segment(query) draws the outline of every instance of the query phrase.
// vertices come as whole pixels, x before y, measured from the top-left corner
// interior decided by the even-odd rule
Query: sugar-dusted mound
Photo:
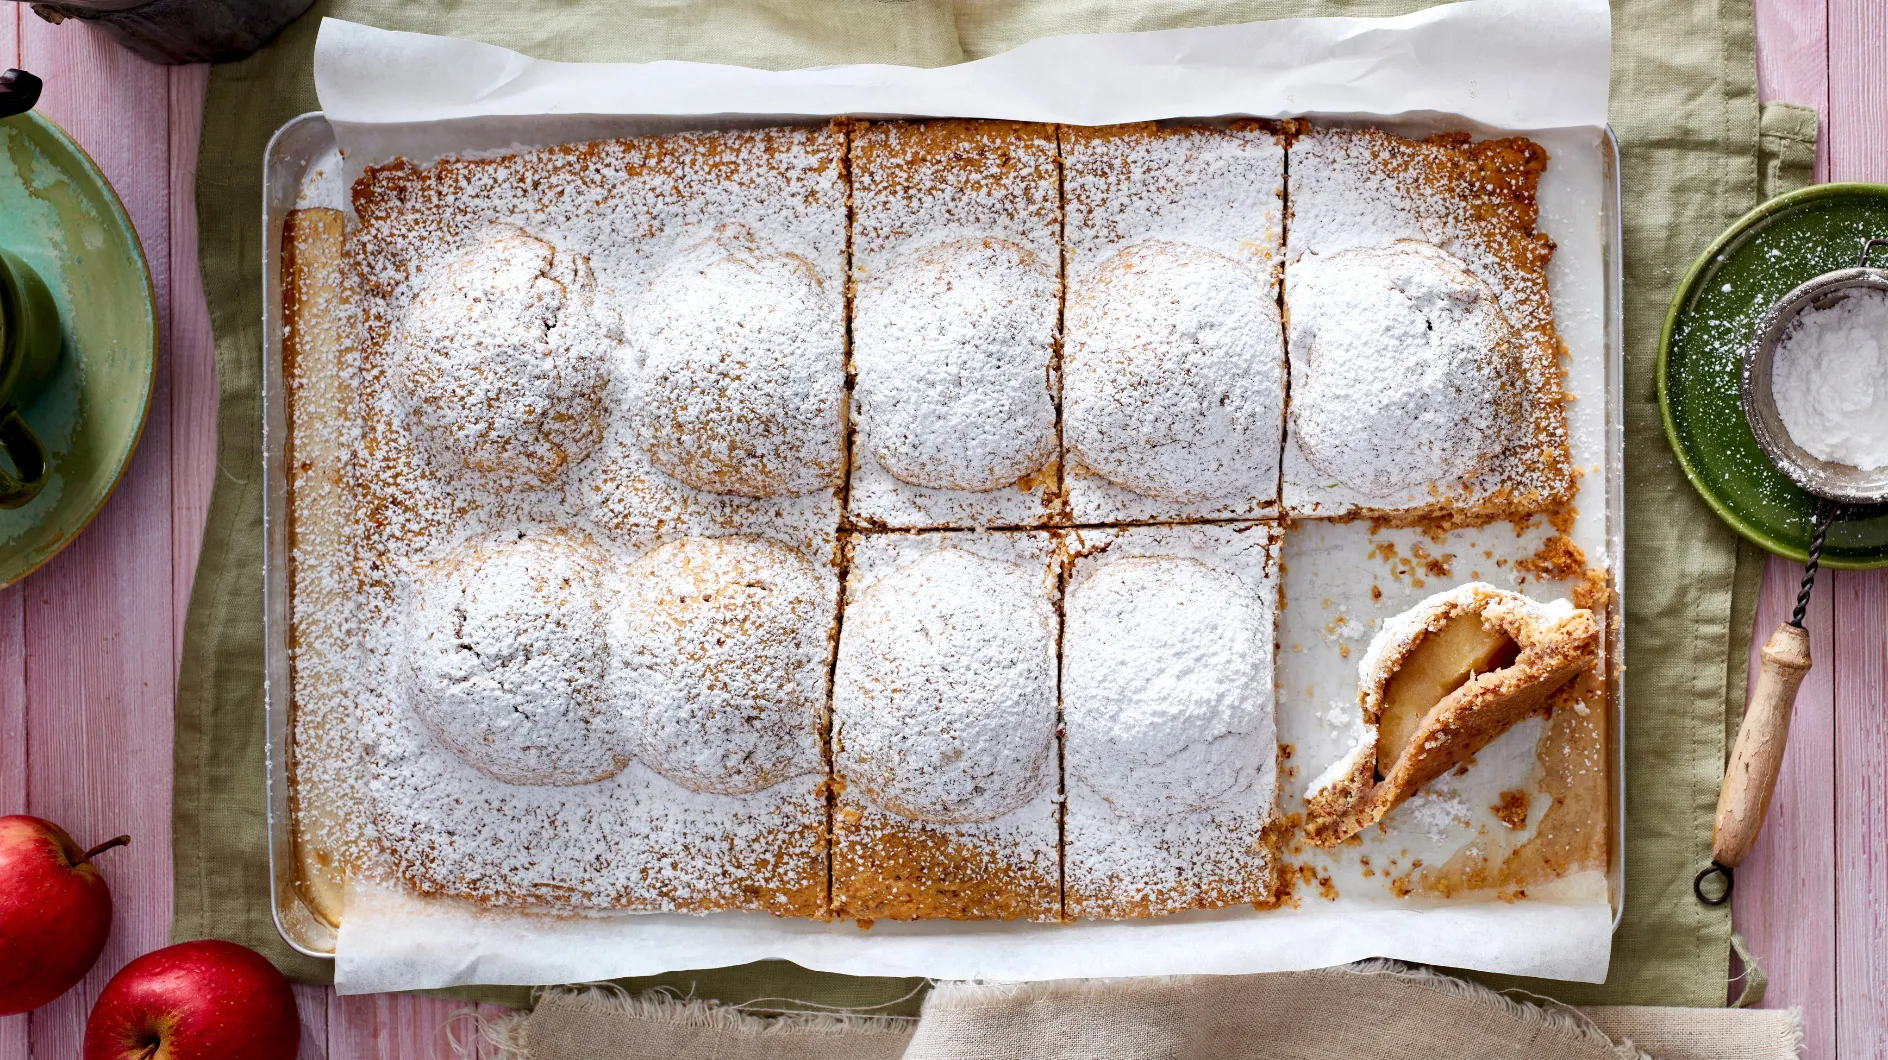
[[[835,754],[841,773],[875,805],[914,820],[943,824],[991,820],[1022,807],[1055,780],[1056,669],[1055,613],[1040,589],[1041,571],[947,546],[898,568],[873,583],[846,611],[834,685]]]
[[[1290,416],[1296,445],[1310,464],[1344,485],[1375,497],[1429,485],[1450,486],[1475,477],[1499,459],[1515,434],[1524,397],[1519,340],[1504,315],[1494,291],[1451,254],[1426,242],[1402,241],[1386,247],[1360,248],[1305,258],[1286,271],[1293,357],[1299,369],[1293,381]]]
[[[1188,502],[1274,492],[1286,363],[1278,314],[1269,278],[1248,265],[1199,247],[1157,240],[1133,244],[1105,261],[1067,309],[1069,339],[1064,367],[1065,443],[1088,467],[1118,485],[1145,496]]]
[[[638,438],[656,467],[684,483],[707,492],[759,497],[806,493],[835,484],[842,469],[843,327],[840,299],[806,258],[770,247],[743,224],[727,224],[680,252],[650,283],[634,314],[629,337],[641,373],[636,418]]]
[[[986,491],[1008,485],[1043,466],[1055,452],[1055,413],[1049,375],[1059,285],[1055,265],[1011,240],[986,237],[946,240],[916,247],[895,258],[878,276],[860,284],[854,323],[854,358],[859,424],[874,456],[898,479],[929,488]]]
[[[414,572],[408,592],[399,682],[411,710],[438,742],[467,764],[499,780],[518,785],[579,785],[612,776],[623,769],[631,756],[629,735],[603,694],[607,662],[605,598],[602,589],[606,559],[594,543],[578,532],[553,531],[527,535],[512,532],[472,540]]]
[[[424,274],[400,321],[388,381],[420,447],[437,470],[525,486],[545,485],[592,450],[601,438],[604,394],[610,362],[620,337],[618,323],[599,302],[588,261],[507,224],[487,227],[471,244]]]
[[[1230,794],[1257,784],[1271,769],[1274,735],[1271,713],[1269,618],[1236,576],[1191,558],[1136,557],[1106,563],[1072,587],[1067,597],[1063,699],[1068,718],[1065,754],[1069,778],[1084,783],[1124,817],[1147,817],[1208,811],[1226,803]]]
[[[627,717],[641,720],[641,761],[676,783],[696,791],[730,794],[758,791],[790,777],[823,771],[819,727],[828,682],[833,590],[811,564],[790,549],[759,537],[685,538],[656,548],[629,567],[615,624],[616,652],[610,679],[613,702]]]

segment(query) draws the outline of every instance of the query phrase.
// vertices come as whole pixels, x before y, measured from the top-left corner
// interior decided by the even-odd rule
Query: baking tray
[[[285,219],[297,206],[308,170],[337,146],[332,129],[323,114],[313,111],[290,120],[276,131],[265,150],[263,210],[264,364],[262,393],[264,474],[264,594],[266,754],[271,901],[278,932],[293,949],[310,956],[332,958],[337,933],[304,903],[297,886],[294,825],[290,809],[288,751],[292,710],[289,655],[287,412],[283,370],[282,239]],[[1618,141],[1609,126],[1598,143],[1602,170],[1601,237],[1605,417],[1603,429],[1604,532],[1615,602],[1609,611],[1603,662],[1610,713],[1611,821],[1609,829],[1608,887],[1615,931],[1623,908],[1625,803],[1624,752],[1624,484],[1623,241]],[[1401,123],[1378,121],[1394,132]],[[717,127],[711,119],[697,127]]]

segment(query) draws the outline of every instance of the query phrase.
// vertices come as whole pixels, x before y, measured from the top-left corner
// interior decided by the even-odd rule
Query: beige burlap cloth
[[[802,1013],[774,1016],[661,994],[633,995],[611,988],[544,991],[534,1011],[484,1025],[482,1054],[505,1060],[805,1060],[1195,1060],[1353,1060],[1436,1057],[1496,1060],[1782,1060],[1798,1056],[1801,1022],[1792,1011],[1766,1010],[1543,1006],[1469,982],[1388,962],[1370,962],[1345,968],[1274,975],[1065,981],[1024,984],[938,983],[917,1018]]]

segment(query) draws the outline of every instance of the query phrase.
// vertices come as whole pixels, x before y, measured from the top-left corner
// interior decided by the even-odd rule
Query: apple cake
[[[1272,905],[1283,874],[1273,825],[1279,785],[1273,679],[1280,533],[1272,524],[1252,523],[1072,531],[1061,666],[1066,810],[1063,871],[1069,917],[1108,918],[1141,917],[1243,904]]]
[[[1534,143],[1252,121],[1075,126],[930,118],[678,133],[367,168],[343,210],[296,210],[283,234],[293,809],[299,890],[316,917],[338,925],[352,876],[504,909],[706,913],[741,910],[820,919],[1018,921],[1133,919],[1289,901],[1299,776],[1280,734],[1310,697],[1280,684],[1285,541],[1362,516],[1409,534],[1566,511],[1575,486],[1535,188],[1548,159]],[[1605,613],[1529,600],[1471,579],[1388,624],[1365,658],[1354,708],[1361,742],[1313,784],[1301,828],[1312,845],[1338,846],[1474,756],[1522,717],[1554,711],[1543,745],[1591,758],[1604,743],[1583,710],[1605,696],[1592,666]],[[1542,802],[1503,811],[1539,823],[1537,877],[1584,858],[1607,813],[1587,767],[1562,777],[1543,749]],[[1488,873],[1463,861],[1431,890],[1487,890]]]
[[[844,618],[833,682],[833,912],[840,917],[1059,920],[1061,911],[1056,649],[1059,578],[1055,539],[1048,533],[971,532],[856,537],[851,543]]]
[[[1275,512],[1286,362],[1277,301],[1285,153],[1283,137],[1268,126],[1242,121],[1226,127],[1142,124],[1062,130],[1067,219],[1063,249],[1068,286],[1063,382],[1064,474],[1070,509],[1075,524],[1260,516]]]

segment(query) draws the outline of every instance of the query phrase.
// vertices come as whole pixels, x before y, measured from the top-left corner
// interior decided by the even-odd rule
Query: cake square
[[[390,637],[369,637],[361,675],[367,689],[361,723],[375,833],[398,878],[419,892],[509,907],[545,906],[698,913],[738,909],[820,918],[828,905],[824,730],[839,582],[833,568],[759,536],[677,538],[633,558],[578,530],[508,532],[472,539],[438,557],[406,564],[389,617]]]
[[[1079,524],[1267,516],[1277,510],[1277,467],[1285,400],[1285,357],[1277,300],[1285,153],[1279,134],[1260,122],[1236,122],[1226,126],[1137,124],[1061,130],[1067,216],[1064,248],[1067,291],[1063,361],[1063,474],[1072,520]]]
[[[401,162],[369,171],[353,190],[360,224],[349,240],[350,273],[359,290],[361,365],[360,575],[362,734],[375,838],[396,875],[417,891],[500,905],[704,912],[740,908],[819,917],[827,906],[823,723],[837,606],[836,546],[843,464],[845,199],[843,130],[831,125],[604,141],[418,167]]]
[[[1070,531],[1061,671],[1065,800],[1064,865],[1066,912],[1070,918],[1135,918],[1245,904],[1268,906],[1280,900],[1281,880],[1276,809],[1279,777],[1273,679],[1282,532],[1269,522]]]
[[[1540,146],[1522,137],[1474,142],[1466,133],[1412,140],[1373,129],[1310,128],[1292,143],[1284,299],[1290,322],[1291,409],[1281,476],[1285,510],[1295,516],[1339,516],[1358,513],[1404,521],[1482,522],[1561,507],[1572,497],[1574,477],[1569,454],[1560,353],[1546,271],[1555,244],[1538,230],[1537,186],[1549,160]]]
[[[1055,126],[1037,123],[943,119],[856,125],[851,135],[853,325],[850,357],[854,382],[848,516],[858,526],[919,527],[1042,526],[1059,508],[1058,438],[1061,202]]]
[[[762,530],[833,546],[844,471],[846,187],[843,125],[833,124],[639,137],[536,149],[498,158],[447,159],[421,169],[403,160],[368,170],[352,191],[360,224],[349,240],[350,266],[361,287],[366,448],[387,494],[375,502],[410,535],[452,537],[469,517],[585,523],[605,535]]]
[[[1060,919],[1062,906],[1059,872],[1060,782],[1056,727],[1057,542],[1052,532],[966,531],[848,537],[849,565],[833,691],[831,752],[833,767],[832,912],[843,918]]]

